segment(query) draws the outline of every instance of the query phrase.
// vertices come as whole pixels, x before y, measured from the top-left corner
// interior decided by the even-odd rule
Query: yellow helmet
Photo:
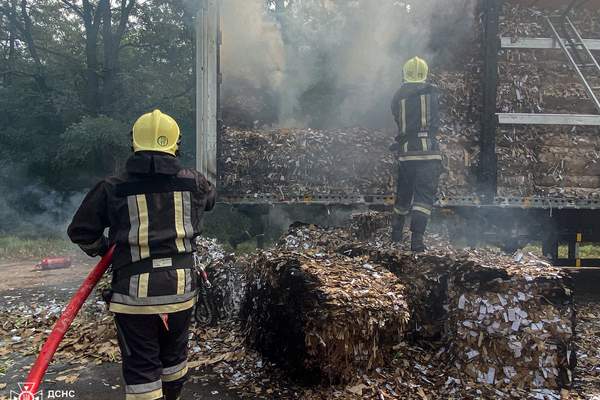
[[[159,110],[154,111],[143,115],[134,123],[132,136],[134,152],[145,151],[154,151],[167,153],[172,155],[176,155],[179,145],[180,135],[180,130],[176,121],[168,115],[164,114]]]
[[[425,60],[418,57],[414,57],[407,62],[404,66],[404,81],[411,83],[417,83],[424,82],[427,80],[429,68]]]

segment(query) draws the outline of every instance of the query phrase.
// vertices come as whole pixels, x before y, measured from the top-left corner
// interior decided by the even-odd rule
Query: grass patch
[[[72,253],[76,250],[75,246],[65,239],[53,238],[24,238],[16,236],[2,236],[0,239],[0,261],[12,260],[39,259],[51,256],[58,256]]]
[[[600,257],[600,246],[597,245],[585,244],[581,246],[580,247],[580,257],[583,258],[594,258],[599,259]]]
[[[579,257],[582,259],[600,259],[600,246],[591,244],[582,244],[579,248]],[[559,245],[559,258],[568,258],[568,245]]]
[[[580,252],[580,258],[585,259],[600,259],[600,246],[595,244],[587,244],[583,243],[579,248]],[[534,244],[536,243],[527,246],[523,249],[525,252],[529,252],[542,257],[541,244]],[[559,245],[558,254],[559,258],[568,258],[568,245],[563,244]]]

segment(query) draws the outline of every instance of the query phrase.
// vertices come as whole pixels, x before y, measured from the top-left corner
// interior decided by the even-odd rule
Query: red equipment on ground
[[[36,269],[37,268],[41,270],[49,270],[54,269],[67,268],[71,266],[72,262],[71,258],[67,257],[50,257],[48,258],[44,258],[40,263],[36,265]]]
[[[37,391],[52,359],[59,345],[77,314],[93,289],[111,264],[114,250],[113,245],[96,266],[89,274],[83,283],[73,297],[56,323],[53,329],[45,343],[26,380],[26,386],[19,397],[20,400],[34,400],[33,396]]]

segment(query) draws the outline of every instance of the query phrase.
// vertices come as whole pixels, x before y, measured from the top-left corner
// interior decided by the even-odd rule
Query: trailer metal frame
[[[551,114],[529,113],[498,113],[497,115],[499,123],[503,125],[557,125],[580,126],[600,126],[600,115],[584,114]]]
[[[561,49],[560,45],[555,38],[521,38],[501,37],[501,48],[511,50],[511,49],[524,50],[531,49],[529,50],[541,49],[539,50],[548,49],[554,49],[558,50]],[[600,39],[583,39],[584,42],[589,49],[593,51],[600,51]]]

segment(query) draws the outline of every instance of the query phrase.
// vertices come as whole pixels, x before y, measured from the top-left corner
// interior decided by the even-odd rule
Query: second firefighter
[[[404,82],[393,98],[391,107],[399,132],[391,148],[398,156],[399,166],[396,197],[392,227],[392,241],[401,242],[403,238],[403,231],[406,219],[410,215],[411,225],[411,250],[415,252],[425,252],[424,236],[434,203],[441,170],[441,156],[437,139],[440,124],[439,115],[439,91],[437,87],[427,82],[429,68],[426,62],[415,56],[404,65]]]

